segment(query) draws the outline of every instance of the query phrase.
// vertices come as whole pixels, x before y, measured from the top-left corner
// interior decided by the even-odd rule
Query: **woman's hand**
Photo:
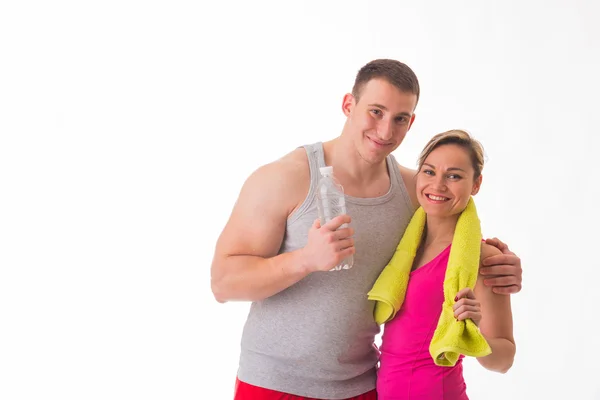
[[[460,321],[470,318],[478,327],[482,317],[480,302],[476,300],[474,292],[469,288],[464,288],[458,292],[455,298],[455,303],[453,307],[455,318]]]

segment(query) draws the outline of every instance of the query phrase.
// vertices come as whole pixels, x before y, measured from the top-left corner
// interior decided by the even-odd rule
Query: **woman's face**
[[[478,192],[482,180],[481,176],[474,180],[474,170],[468,150],[456,144],[445,144],[434,149],[425,160],[417,174],[416,185],[418,201],[428,216],[447,217],[461,213],[465,208],[471,196]]]

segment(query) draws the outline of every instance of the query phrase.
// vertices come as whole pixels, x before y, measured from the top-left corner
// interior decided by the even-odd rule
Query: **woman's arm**
[[[513,363],[516,351],[515,341],[513,335],[513,325],[511,305],[511,296],[494,293],[491,286],[484,285],[482,276],[480,275],[474,288],[475,296],[481,305],[482,318],[479,325],[480,330],[483,335],[492,349],[492,353],[487,356],[477,358],[480,364],[487,369],[505,374],[511,367]],[[495,247],[482,242],[481,255],[481,261],[487,257],[503,253]]]

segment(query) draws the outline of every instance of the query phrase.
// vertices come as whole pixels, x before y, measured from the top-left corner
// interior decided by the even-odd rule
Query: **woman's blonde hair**
[[[466,149],[470,153],[472,165],[474,169],[474,179],[477,179],[481,174],[484,164],[484,150],[480,142],[471,137],[471,135],[465,131],[455,129],[435,135],[427,144],[420,155],[418,162],[418,169],[421,169],[426,159],[433,150],[443,145],[452,144],[458,145]]]

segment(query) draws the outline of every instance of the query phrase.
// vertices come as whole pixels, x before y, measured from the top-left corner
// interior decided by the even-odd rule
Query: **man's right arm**
[[[230,217],[217,242],[211,270],[211,285],[214,296],[220,302],[235,300],[247,300],[252,301],[264,299],[290,286],[309,274],[302,262],[300,251],[277,255],[283,239],[288,216],[297,200],[293,199],[298,192],[299,177],[291,171],[289,160],[280,160],[260,168],[249,177],[243,186]]]
[[[321,227],[317,219],[308,231],[307,245],[295,251],[278,254],[284,237],[288,217],[304,200],[309,190],[310,174],[305,152],[301,149],[278,161],[260,168],[248,178],[243,187],[229,219],[217,242],[211,270],[211,284],[214,297],[220,302],[235,300],[258,301],[271,296],[289,287],[313,272],[329,270],[354,252],[353,229],[340,227],[351,222],[350,218],[346,215],[336,217]]]

